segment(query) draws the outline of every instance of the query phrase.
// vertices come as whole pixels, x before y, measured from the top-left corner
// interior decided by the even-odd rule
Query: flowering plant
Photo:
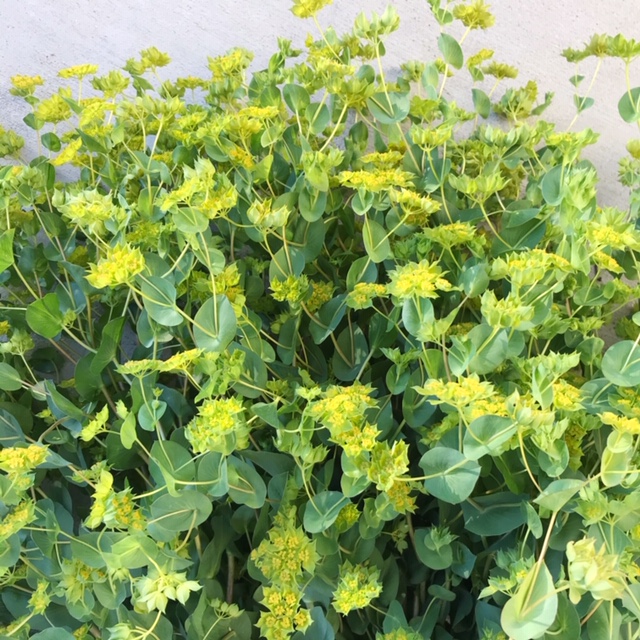
[[[25,120],[37,135],[40,155],[27,164],[12,159],[24,141],[0,128],[0,266],[3,300],[0,310],[0,638],[140,640],[304,639],[553,638],[639,638],[640,462],[640,316],[637,310],[640,240],[640,140],[631,141],[619,175],[631,194],[628,210],[597,206],[596,170],[580,153],[598,138],[594,131],[564,132],[538,118],[552,97],[538,101],[536,83],[497,90],[518,72],[484,49],[467,56],[447,27],[456,20],[468,30],[489,28],[494,19],[484,0],[446,5],[430,0],[442,57],[432,62],[409,61],[393,81],[383,74],[384,39],[399,26],[396,11],[359,17],[346,35],[328,28],[299,51],[282,38],[266,69],[246,75],[253,56],[240,48],[209,60],[209,78],[158,79],[169,57],[153,47],[104,76],[90,63],[59,72],[69,85],[44,98],[42,77],[15,76],[12,92],[31,108]],[[582,50],[566,50],[567,60],[620,58],[628,70],[640,53],[640,43],[620,37],[596,36]],[[453,73],[470,75],[473,111],[446,98],[446,83]],[[631,87],[630,73],[618,109],[625,122],[640,123],[640,87]],[[295,15],[313,19],[328,0],[294,0]],[[578,113],[592,105],[593,97],[576,95]]]

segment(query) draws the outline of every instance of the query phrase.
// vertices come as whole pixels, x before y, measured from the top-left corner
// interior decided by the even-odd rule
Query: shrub
[[[395,11],[359,18],[343,37],[330,28],[299,51],[282,38],[266,69],[244,77],[253,56],[240,48],[209,60],[210,77],[161,81],[156,73],[170,58],[154,48],[101,77],[93,64],[60,71],[70,86],[40,98],[42,77],[14,76],[12,92],[26,100],[42,153],[27,165],[9,161],[0,167],[0,266],[2,281],[0,390],[0,546],[3,638],[213,639],[454,638],[636,638],[640,632],[639,542],[640,316],[626,311],[638,296],[640,141],[631,142],[619,175],[632,194],[628,211],[596,205],[596,170],[580,153],[598,137],[593,131],[563,132],[537,117],[549,103],[531,82],[494,99],[494,88],[517,73],[486,49],[465,57],[459,42],[443,28],[454,19],[471,29],[490,27],[493,18],[482,0],[448,10],[429,0],[440,28],[438,61],[405,63],[395,81],[382,74],[385,37],[399,26]],[[566,50],[567,59],[619,57],[630,67],[640,45],[620,37],[597,36],[581,50]],[[443,97],[446,80],[457,71],[471,75],[474,113]],[[618,107],[627,122],[640,121],[640,89],[628,86]],[[327,0],[295,0],[295,14],[312,17]],[[18,135],[1,130],[0,149],[8,155],[23,146]],[[592,97],[576,95],[578,112],[592,105]]]

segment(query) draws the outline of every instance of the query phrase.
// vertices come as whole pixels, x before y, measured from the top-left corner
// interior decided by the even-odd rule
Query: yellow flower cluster
[[[478,418],[487,415],[491,415],[507,417],[506,397],[494,390],[493,395],[486,397],[477,399],[465,407],[459,407],[466,422],[469,423]]]
[[[585,235],[588,241],[596,247],[607,247],[614,250],[626,250],[631,249],[636,250],[640,249],[640,234],[630,225],[622,229],[616,229],[606,223],[600,224],[591,220],[587,226]]]
[[[496,328],[514,328],[520,331],[528,325],[535,315],[535,310],[533,306],[522,303],[517,294],[512,291],[505,298],[498,300],[494,292],[490,290],[486,290],[482,296],[481,301],[481,312],[483,317],[490,326]]]
[[[29,607],[34,614],[43,614],[49,605],[51,598],[48,592],[49,584],[47,581],[39,580],[36,587],[29,600]]]
[[[94,75],[98,70],[98,65],[92,64],[82,64],[73,66],[63,69],[58,72],[59,76],[66,79],[74,78],[81,79],[89,75]]]
[[[495,390],[493,385],[489,382],[479,380],[478,374],[472,374],[466,377],[461,377],[457,381],[449,381],[445,382],[437,379],[430,379],[421,387],[415,387],[416,391],[421,394],[429,397],[429,401],[433,404],[439,404],[444,403],[462,409],[479,400],[485,400],[495,395]]]
[[[426,225],[432,214],[438,211],[441,207],[440,203],[427,196],[422,196],[414,191],[408,189],[392,190],[389,195],[392,202],[399,204],[404,212],[405,217],[404,222],[410,225],[422,226]]]
[[[618,387],[610,399],[611,405],[628,417],[636,418],[640,418],[640,390],[634,387]]]
[[[209,399],[205,400],[198,411],[198,415],[190,421],[185,430],[185,436],[192,446],[194,452],[199,453],[211,451],[216,451],[228,456],[235,451],[245,449],[249,443],[249,429],[245,417],[245,411],[241,401],[237,398],[233,398]]]
[[[554,405],[556,409],[567,411],[576,411],[582,408],[581,401],[581,393],[579,389],[563,379],[558,379],[553,385],[553,389]]]
[[[468,223],[456,222],[451,224],[439,225],[433,228],[424,229],[420,235],[439,245],[448,249],[460,245],[465,245],[472,249],[478,249],[485,243],[485,239],[477,234],[477,227]]]
[[[308,410],[308,415],[320,423],[330,431],[333,440],[341,439],[345,433],[351,431],[355,425],[359,425],[363,422],[366,409],[376,406],[375,400],[371,398],[372,386],[356,383],[350,387],[330,386],[323,394],[322,398],[312,403]]]
[[[294,5],[291,10],[297,17],[304,18],[314,17],[322,8],[332,3],[333,0],[294,0]]]
[[[470,29],[487,29],[495,24],[495,17],[490,11],[490,6],[482,0],[475,0],[469,4],[460,4],[455,6],[453,10],[454,17],[460,20],[464,25]]]
[[[334,524],[337,531],[342,532],[349,530],[352,526],[358,522],[361,514],[356,504],[351,502],[342,508]]]
[[[349,292],[346,299],[346,304],[349,308],[356,309],[364,309],[373,307],[373,298],[385,296],[387,289],[385,285],[373,283],[366,283],[362,282],[356,284],[351,292]]]
[[[44,462],[48,455],[48,447],[35,444],[32,444],[25,447],[16,446],[3,448],[0,452],[0,469],[10,475],[18,475],[30,472]]]
[[[113,288],[117,286],[130,283],[136,275],[140,274],[145,268],[145,260],[140,250],[127,244],[109,248],[106,257],[99,260],[98,264],[90,264],[91,275],[85,276],[90,285],[98,289],[109,287]]]
[[[44,84],[44,79],[39,75],[32,76],[24,75],[15,75],[10,78],[13,88],[11,91],[14,95],[24,96],[33,94],[36,88]]]
[[[523,286],[538,284],[550,270],[555,269],[562,273],[568,273],[572,271],[571,263],[558,255],[549,253],[540,249],[531,249],[521,252],[515,252],[496,259],[492,262],[491,277],[496,278],[508,278],[514,285]]]
[[[35,504],[30,500],[25,500],[21,502],[0,521],[0,541],[4,541],[10,536],[17,533],[35,519]]]
[[[117,225],[124,221],[126,215],[123,209],[113,203],[112,198],[109,194],[102,194],[96,189],[82,191],[74,195],[68,195],[64,204],[60,204],[58,208],[64,217],[74,224],[78,225],[87,234],[103,235],[106,231],[105,222],[113,220]]]
[[[245,49],[239,48],[234,48],[228,53],[219,57],[208,57],[208,66],[212,74],[212,80],[215,82],[223,82],[227,79],[233,77],[235,78],[242,77],[243,72],[247,69],[253,59],[254,54]]]
[[[275,209],[273,207],[273,202],[272,198],[266,198],[261,201],[257,200],[253,201],[247,212],[247,216],[251,223],[263,229],[281,227],[285,225],[289,216],[291,210],[286,206],[281,206]]]
[[[178,352],[167,359],[159,362],[158,371],[163,372],[181,371],[188,372],[197,363],[204,350],[195,348],[188,350]]]
[[[452,137],[453,133],[451,127],[447,125],[425,128],[415,125],[410,128],[410,135],[413,143],[426,150],[430,150],[443,145]]]
[[[60,94],[53,94],[53,95],[39,102],[35,108],[35,115],[38,120],[49,123],[57,124],[70,118],[72,113],[71,108]]]
[[[596,540],[592,538],[585,538],[576,542],[568,542],[566,550],[566,554],[568,561],[568,570],[569,596],[572,603],[577,604],[585,593],[589,592],[595,600],[606,600],[611,601],[622,596],[626,585],[624,575],[618,568],[618,555],[606,553],[606,545],[602,545],[598,552],[595,547]]]
[[[345,615],[354,610],[366,607],[381,593],[382,589],[380,578],[380,571],[374,567],[367,567],[361,564],[353,565],[347,561],[340,569],[338,585],[333,595],[333,606],[337,612]]]
[[[616,415],[612,412],[603,412],[600,417],[603,423],[612,426],[620,433],[628,433],[632,435],[640,435],[640,418],[635,417],[631,418]]]
[[[108,471],[102,468],[93,496],[94,500],[88,517],[85,523],[87,527],[95,529],[102,524],[109,528],[134,530],[139,531],[144,530],[146,521],[141,511],[136,508],[130,489],[117,492],[113,491],[113,475]]]
[[[312,282],[311,283],[312,290],[311,295],[306,302],[306,307],[309,312],[314,313],[320,309],[325,304],[332,299],[335,286],[330,282]]]
[[[318,560],[315,541],[307,537],[302,528],[294,526],[295,518],[295,508],[280,511],[274,521],[274,525],[268,533],[266,538],[251,553],[251,558],[269,581],[284,586],[295,588],[298,582],[303,576],[305,571],[312,575]]]
[[[74,139],[50,162],[55,166],[60,166],[74,161],[77,157],[78,153],[82,146],[82,139],[79,137]]]
[[[269,610],[266,612],[262,612],[256,625],[261,631],[261,635],[267,640],[287,640],[296,631],[304,633],[312,623],[309,610],[300,608],[301,593],[298,588],[264,587],[263,592],[262,604]]]
[[[384,152],[373,152],[365,155],[360,158],[361,162],[365,164],[372,164],[378,167],[387,169],[396,167],[403,161],[403,155],[399,151],[391,150]]]
[[[273,298],[278,301],[285,301],[294,306],[300,304],[305,298],[309,290],[310,285],[307,277],[304,274],[298,277],[290,274],[284,281],[277,278],[273,278],[270,283]]]
[[[356,458],[360,454],[364,452],[373,450],[377,443],[377,439],[381,432],[374,426],[364,421],[364,424],[354,424],[351,429],[332,436],[332,440],[341,446],[347,455],[352,458]]]
[[[403,480],[397,480],[383,492],[384,494],[395,511],[400,514],[412,513],[416,507],[416,497],[411,492],[416,488],[415,483],[411,483]]]
[[[395,187],[405,187],[410,185],[413,177],[410,173],[397,169],[379,169],[372,171],[361,170],[359,171],[343,171],[337,176],[341,185],[356,189],[361,189],[365,191],[376,193]]]
[[[109,409],[106,404],[101,411],[97,414],[95,418],[85,425],[79,435],[80,439],[86,442],[90,441],[99,433],[105,431],[105,426],[109,417]]]
[[[184,605],[187,601],[191,593],[199,590],[203,587],[194,580],[187,580],[186,573],[182,572],[175,572],[161,573],[155,568],[145,576],[134,581],[132,592],[132,598],[136,611],[147,613],[153,611],[165,612],[169,600],[178,601]]]
[[[394,493],[393,487],[397,480],[405,475],[409,469],[408,450],[408,444],[404,441],[395,441],[391,447],[387,441],[383,442],[376,442],[370,453],[370,460],[367,467],[367,476],[369,480],[375,484],[377,489],[381,491]]]
[[[438,291],[449,291],[454,288],[444,277],[443,270],[436,264],[423,260],[418,263],[412,262],[389,272],[391,282],[387,286],[388,293],[402,300],[414,297],[421,298],[438,298]]]

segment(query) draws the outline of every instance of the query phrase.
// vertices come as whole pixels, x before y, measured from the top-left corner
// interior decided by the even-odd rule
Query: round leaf
[[[329,528],[336,520],[342,508],[350,502],[341,492],[331,491],[325,491],[318,494],[306,503],[303,521],[303,525],[306,531],[313,534],[322,532]]]
[[[480,466],[474,460],[469,460],[457,450],[445,447],[436,447],[423,455],[420,461],[420,466],[427,476],[424,481],[425,489],[439,499],[451,504],[457,504],[465,500],[472,492],[480,473]]]
[[[640,384],[640,346],[631,341],[622,341],[609,348],[603,357],[601,366],[604,376],[612,383],[622,387],[632,387]]]

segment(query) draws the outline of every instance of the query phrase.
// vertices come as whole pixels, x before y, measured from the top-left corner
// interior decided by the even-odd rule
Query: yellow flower
[[[354,309],[363,309],[370,308],[373,304],[373,299],[376,297],[380,297],[385,295],[387,290],[385,285],[372,283],[357,283],[351,292],[347,295],[346,302],[347,306]]]
[[[178,352],[166,360],[159,362],[158,370],[162,372],[177,371],[187,371],[193,367],[204,351],[201,349],[192,349],[186,351]]]
[[[330,282],[315,282],[311,282],[312,291],[311,295],[306,302],[306,308],[310,313],[314,313],[320,309],[323,305],[332,299],[335,286]]]
[[[387,286],[387,292],[402,300],[413,297],[424,298],[438,298],[438,291],[451,291],[453,287],[443,276],[443,270],[437,265],[424,260],[419,263],[409,263],[389,272],[391,281]]]
[[[338,585],[333,595],[333,606],[337,612],[345,615],[354,610],[363,608],[369,605],[382,591],[382,585],[380,581],[380,571],[374,567],[367,567],[361,564],[356,565],[346,562],[340,569],[340,573]]]
[[[553,389],[554,405],[556,409],[568,411],[576,411],[582,408],[581,401],[581,394],[580,390],[561,378],[553,384]]]
[[[77,65],[66,68],[58,72],[59,76],[66,79],[73,78],[81,79],[89,75],[94,75],[98,70],[98,65],[92,64],[80,64],[82,65]]]
[[[294,5],[291,10],[297,17],[304,18],[314,17],[321,9],[328,5],[332,4],[333,0],[294,0]]]
[[[91,275],[86,276],[87,281],[94,287],[98,289],[109,287],[113,288],[119,285],[130,283],[136,275],[142,272],[145,268],[145,263],[143,255],[139,249],[127,244],[108,249],[107,256],[99,261],[98,264],[90,264]]]
[[[20,531],[35,519],[35,504],[30,500],[24,500],[17,505],[13,510],[8,513],[0,523],[0,541],[4,541],[10,536]]]
[[[376,406],[375,400],[370,397],[372,386],[356,383],[351,387],[331,386],[323,393],[323,398],[312,403],[308,410],[308,414],[329,430],[333,439],[340,438],[343,433],[351,430],[354,425],[359,425],[364,419],[364,413],[367,408]]]
[[[377,193],[395,187],[405,187],[410,185],[413,175],[398,169],[378,169],[373,171],[359,170],[361,171],[344,171],[338,174],[338,179],[342,185],[356,189],[362,189],[366,191]]]
[[[99,433],[105,431],[105,426],[109,417],[109,410],[107,405],[105,405],[102,410],[98,413],[94,419],[89,422],[86,426],[84,426],[80,434],[80,439],[86,442],[90,441]]]
[[[114,204],[112,198],[109,194],[102,194],[96,189],[82,191],[72,195],[67,195],[63,204],[59,204],[58,208],[64,217],[80,227],[87,234],[103,235],[106,231],[105,223],[113,220],[118,226],[127,216],[122,208]],[[69,144],[77,147],[77,141]],[[57,192],[56,197],[63,196]],[[61,155],[65,153],[66,149]]]
[[[71,108],[60,94],[54,94],[48,98],[44,99],[38,103],[35,109],[35,117],[41,121],[56,124],[70,118],[72,113]]]
[[[0,469],[9,474],[20,474],[31,471],[37,467],[45,461],[48,455],[48,447],[32,444],[25,447],[18,446],[5,448],[0,451]]]
[[[495,394],[494,386],[489,382],[481,381],[476,373],[466,377],[460,377],[457,382],[453,381],[444,382],[437,379],[430,379],[421,387],[415,387],[416,391],[422,395],[429,396],[429,401],[433,404],[445,403],[463,409],[468,405],[479,400],[489,398]]]
[[[619,416],[611,412],[603,412],[600,416],[603,423],[612,426],[620,433],[628,433],[634,435],[640,435],[640,419],[636,417],[630,418]]]
[[[24,75],[15,75],[11,77],[11,82],[14,88],[11,92],[15,94],[23,96],[33,94],[36,88],[44,84],[44,79],[39,75],[32,76]]]
[[[82,146],[82,139],[78,137],[73,140],[59,153],[57,157],[50,161],[53,166],[60,166],[73,161],[77,157],[78,153]]]
[[[453,10],[454,17],[460,20],[464,25],[470,29],[486,29],[494,25],[495,21],[495,16],[489,10],[489,5],[482,0],[473,0],[475,1],[467,5],[456,5]]]
[[[203,402],[196,417],[190,421],[185,430],[185,435],[196,453],[211,451],[216,451],[229,456],[235,450],[241,450],[247,448],[249,441],[249,428],[245,419],[244,408],[241,401],[236,398],[222,398],[220,399],[208,399]]]

